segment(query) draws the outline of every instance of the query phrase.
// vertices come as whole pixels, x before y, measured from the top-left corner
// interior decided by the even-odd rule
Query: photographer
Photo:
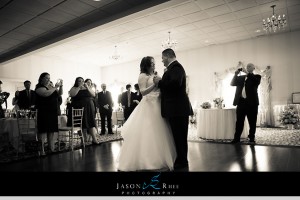
[[[241,62],[239,62],[238,67],[241,67],[235,71],[235,74],[231,82],[231,86],[236,86],[236,91],[234,101],[232,105],[237,106],[236,113],[236,130],[234,135],[234,139],[230,142],[233,144],[239,143],[240,139],[244,126],[245,117],[247,116],[250,128],[248,137],[251,143],[255,143],[256,121],[257,121],[258,107],[259,103],[258,94],[257,90],[261,80],[261,76],[257,74],[253,74],[255,67],[252,63],[248,63],[246,69],[243,66]],[[247,75],[242,75],[238,76],[242,71]]]

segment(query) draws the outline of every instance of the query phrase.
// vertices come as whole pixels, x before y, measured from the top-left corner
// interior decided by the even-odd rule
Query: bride
[[[168,123],[161,115],[161,110],[160,91],[153,82],[153,80],[155,65],[153,57],[147,56],[142,59],[140,65],[140,74],[138,80],[140,91],[143,96],[143,98],[129,118],[125,123],[122,129],[121,133],[124,140],[118,158],[118,171],[160,170],[167,170],[165,169],[173,170],[173,166],[176,156],[176,152],[172,133]]]

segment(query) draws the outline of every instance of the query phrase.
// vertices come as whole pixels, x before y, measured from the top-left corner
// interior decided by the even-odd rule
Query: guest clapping
[[[54,87],[50,84],[50,73],[45,72],[40,75],[38,82],[35,89],[36,97],[36,107],[38,111],[37,120],[37,126],[38,130],[39,138],[42,144],[42,154],[45,154],[45,150],[44,145],[45,136],[47,135],[47,139],[50,151],[53,152],[55,151],[54,140],[53,141],[54,132],[58,132],[58,116],[57,118],[58,112],[57,108],[58,106],[58,99],[61,94],[62,96],[62,90],[63,82],[61,81],[56,83]]]
[[[86,132],[92,136],[93,144],[99,144],[99,143],[96,138],[96,123],[95,119],[96,111],[94,101],[95,96],[95,92],[91,86],[90,86],[86,83],[84,83],[84,79],[81,77],[77,77],[74,84],[69,93],[72,98],[71,106],[74,108],[80,108],[84,107],[82,126],[84,130],[84,132]],[[68,126],[71,126],[71,117],[72,113],[68,111],[68,123],[67,121]]]

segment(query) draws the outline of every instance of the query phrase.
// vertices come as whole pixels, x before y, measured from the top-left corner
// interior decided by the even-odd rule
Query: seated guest
[[[55,145],[53,137],[54,137],[54,132],[58,132],[58,119],[57,115],[58,115],[57,109],[58,105],[58,99],[62,92],[62,81],[57,83],[52,87],[50,83],[50,73],[45,72],[40,75],[38,80],[38,84],[37,84],[35,89],[36,95],[36,109],[38,110],[37,121],[37,126],[39,139],[42,144],[42,155],[45,155],[45,151],[44,144],[45,137],[47,134],[47,139],[50,152],[55,152]]]
[[[82,124],[83,131],[86,132],[92,136],[92,140],[93,144],[99,144],[96,137],[96,123],[95,119],[96,113],[95,105],[94,103],[95,93],[92,88],[86,83],[84,83],[84,79],[81,77],[77,77],[75,81],[74,85],[69,92],[70,97],[72,98],[71,107],[79,109],[80,108],[84,107],[83,117]],[[68,111],[68,118],[67,125],[71,127],[71,119],[72,113]]]
[[[19,96],[18,103],[20,109],[34,109],[35,107],[35,91],[30,89],[31,85],[31,82],[29,80],[25,80],[27,81],[24,81],[24,85],[25,89],[19,92]]]

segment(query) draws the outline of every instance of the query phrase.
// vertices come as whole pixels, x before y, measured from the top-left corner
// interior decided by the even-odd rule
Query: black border
[[[1,196],[152,196],[245,196],[300,196],[299,184],[300,172],[160,172],[67,172],[36,172],[32,173],[18,172],[0,172],[1,180]],[[149,187],[143,195],[141,188],[138,195],[136,189],[124,189],[127,194],[122,190],[117,188],[117,184],[122,185],[129,183],[138,184],[150,181],[153,177],[159,175],[158,181],[161,188],[162,183],[175,187],[167,190],[156,190]]]

